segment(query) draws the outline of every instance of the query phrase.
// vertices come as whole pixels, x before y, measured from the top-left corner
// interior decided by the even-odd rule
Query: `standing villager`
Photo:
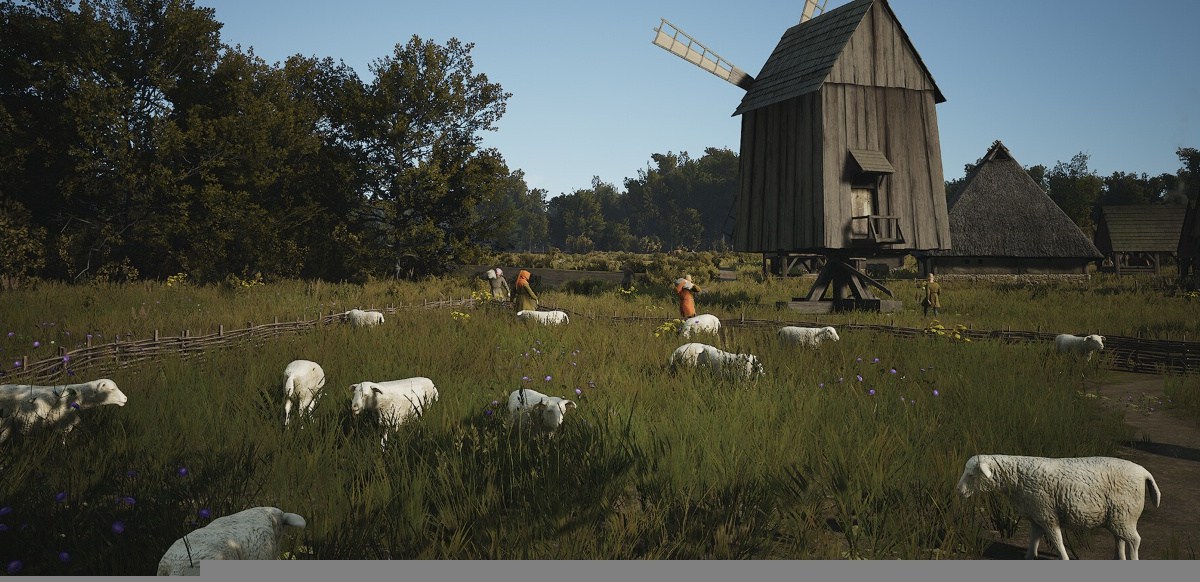
[[[682,278],[676,280],[675,285],[675,291],[678,295],[680,299],[680,303],[679,307],[682,318],[687,319],[696,316],[694,300],[694,294],[703,292],[699,286],[695,285],[690,274],[684,274]]]
[[[528,310],[536,310],[538,305],[538,297],[529,284],[530,272],[526,270],[520,270],[515,283],[514,298],[514,307],[517,312]]]
[[[921,302],[923,309],[923,315],[927,316],[930,308],[932,308],[935,317],[939,315],[940,303],[940,284],[935,281],[935,274],[929,273],[926,280],[922,285],[925,295]]]
[[[492,298],[499,301],[505,301],[509,300],[510,290],[509,286],[501,268],[498,267],[489,271],[488,274]]]

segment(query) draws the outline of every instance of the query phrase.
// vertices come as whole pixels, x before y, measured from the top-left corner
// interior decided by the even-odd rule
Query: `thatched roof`
[[[736,111],[734,116],[815,91],[821,88],[847,44],[875,2],[880,2],[896,23],[903,41],[908,47],[933,86],[936,104],[946,101],[903,29],[885,0],[855,0],[788,29],[764,65]]]
[[[1103,256],[1083,232],[1041,189],[998,140],[967,179],[966,183],[951,201],[948,213],[952,249],[929,252],[932,256],[965,257],[1082,258],[1097,259]]]
[[[1117,206],[1102,206],[1101,211],[1101,218],[1097,226],[1096,245],[1104,252],[1176,252],[1179,245],[1181,233],[1187,210],[1185,205],[1121,205]]]

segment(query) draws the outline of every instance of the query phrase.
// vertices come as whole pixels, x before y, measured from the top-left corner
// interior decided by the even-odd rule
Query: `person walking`
[[[515,283],[514,298],[514,307],[517,312],[525,310],[536,310],[538,305],[538,297],[529,284],[530,272],[526,270],[520,270]]]
[[[939,315],[940,303],[940,284],[935,281],[935,274],[929,273],[926,280],[922,285],[925,295],[921,302],[923,309],[923,315],[927,316],[930,308],[932,308],[935,317]]]
[[[694,300],[694,294],[703,292],[699,286],[695,285],[690,274],[684,274],[682,278],[676,280],[675,285],[675,291],[680,299],[679,307],[681,316],[686,319],[696,316]]]
[[[505,301],[509,300],[510,288],[501,268],[498,267],[488,272],[488,276],[489,280],[492,298],[498,301]]]

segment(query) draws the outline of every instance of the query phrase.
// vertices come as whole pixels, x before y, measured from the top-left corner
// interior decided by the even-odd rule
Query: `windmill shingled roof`
[[[733,116],[817,90],[821,87],[845,47],[876,0],[855,0],[788,29],[764,65]],[[935,84],[936,102],[945,101]],[[928,72],[914,47],[913,52],[923,69]],[[907,34],[899,27],[904,39],[911,47]]]
[[[1102,258],[1102,254],[1075,223],[1040,188],[1000,142],[996,142],[968,178],[966,183],[952,201],[948,212],[952,248],[928,253],[935,256],[1055,258]]]

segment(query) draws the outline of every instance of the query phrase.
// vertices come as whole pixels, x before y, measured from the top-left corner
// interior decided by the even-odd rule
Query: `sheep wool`
[[[1160,504],[1160,492],[1151,474],[1143,467],[1128,460],[1106,457],[1056,458],[1004,455],[973,455],[966,463],[955,489],[964,497],[995,490],[1008,497],[1019,514],[1032,522],[1026,558],[1035,558],[1040,541],[1044,536],[1063,560],[1069,560],[1060,528],[1080,529],[1106,527],[1116,538],[1116,559],[1137,559],[1141,538],[1136,528],[1147,494],[1156,507]]]

